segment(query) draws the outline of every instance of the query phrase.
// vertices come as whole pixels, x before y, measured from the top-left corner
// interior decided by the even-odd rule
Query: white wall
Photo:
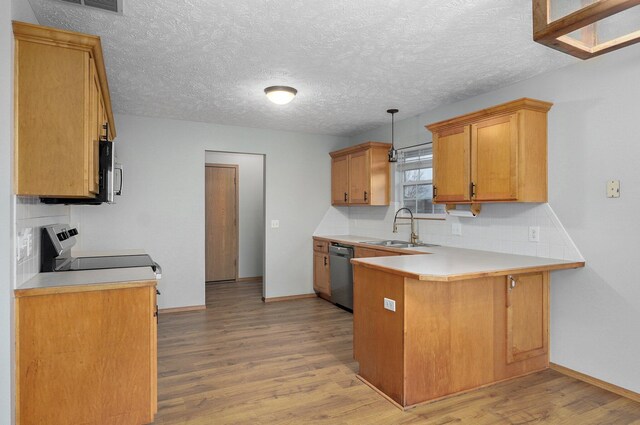
[[[205,162],[209,164],[233,164],[238,165],[239,215],[239,243],[238,278],[258,277],[263,275],[264,239],[265,228],[264,213],[264,155],[223,153],[219,152],[206,152]]]
[[[118,157],[125,167],[125,183],[123,195],[115,205],[72,207],[72,223],[80,224],[81,250],[143,248],[163,266],[163,278],[158,286],[162,293],[158,300],[161,308],[200,305],[204,304],[204,151],[222,151],[265,154],[265,222],[280,219],[279,229],[266,229],[265,290],[267,297],[312,293],[312,246],[311,235],[330,205],[330,151],[344,147],[349,140],[345,138],[181,121],[117,115],[115,119],[118,132],[116,147]]]
[[[0,278],[0,423],[7,424],[13,423],[15,418],[14,397],[15,380],[14,375],[14,330],[13,292],[16,282],[14,235],[15,229],[14,217],[15,203],[12,178],[13,160],[13,46],[11,23],[12,19],[36,23],[35,17],[27,0],[3,0],[0,15],[0,223]]]
[[[640,393],[640,288],[637,271],[640,237],[637,214],[640,209],[640,139],[637,128],[640,93],[640,44],[615,52],[536,77],[514,85],[431,111],[396,123],[398,146],[408,146],[431,138],[423,125],[522,97],[532,97],[555,103],[549,114],[549,203],[586,260],[586,268],[552,273],[551,318],[551,361]],[[390,128],[386,126],[352,138],[352,143],[389,138]],[[621,198],[606,199],[605,182],[609,179],[621,179]]]

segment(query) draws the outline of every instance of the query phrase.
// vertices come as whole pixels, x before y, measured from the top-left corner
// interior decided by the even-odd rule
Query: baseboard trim
[[[169,308],[159,309],[158,312],[162,314],[169,313],[173,313],[186,312],[204,310],[206,309],[206,305],[196,305],[194,306],[187,306],[183,307]]]
[[[640,394],[632,391],[607,382],[591,376],[554,363],[550,363],[550,368],[560,373],[595,386],[640,403]]]
[[[237,283],[262,283],[263,281],[263,277],[261,276],[254,276],[256,277],[252,277],[238,278],[235,280]]]
[[[289,296],[275,297],[270,297],[268,298],[262,297],[263,302],[268,303],[274,302],[289,301],[303,299],[311,298],[315,298],[318,296],[314,293],[310,294],[302,294]]]

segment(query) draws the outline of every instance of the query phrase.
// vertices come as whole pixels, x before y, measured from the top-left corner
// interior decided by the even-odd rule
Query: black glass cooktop
[[[149,255],[145,254],[141,255],[104,256],[88,257],[80,257],[74,258],[60,269],[58,270],[62,271],[93,270],[102,269],[124,268],[137,267],[154,267],[154,263]]]

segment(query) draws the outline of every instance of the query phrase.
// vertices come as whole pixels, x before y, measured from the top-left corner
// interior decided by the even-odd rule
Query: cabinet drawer
[[[314,247],[314,251],[317,252],[327,253],[328,251],[328,242],[326,241],[322,241],[314,239],[313,245]]]

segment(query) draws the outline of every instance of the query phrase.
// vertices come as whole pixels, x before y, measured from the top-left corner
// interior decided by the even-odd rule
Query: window
[[[437,205],[432,203],[433,193],[433,163],[432,144],[428,143],[406,150],[401,150],[397,164],[397,178],[400,201],[403,207],[409,208],[413,213],[426,218],[444,218],[445,210],[444,205]]]

